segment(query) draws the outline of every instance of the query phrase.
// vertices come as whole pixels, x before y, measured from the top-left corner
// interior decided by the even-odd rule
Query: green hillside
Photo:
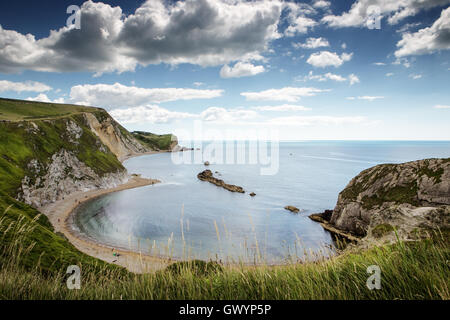
[[[103,109],[22,101],[18,100],[0,99],[0,118],[15,121],[0,121],[0,266],[13,257],[20,257],[18,264],[28,270],[37,266],[44,272],[59,272],[70,264],[79,263],[97,267],[106,265],[106,263],[88,256],[80,252],[75,248],[64,238],[54,233],[53,228],[47,218],[40,214],[37,210],[14,199],[17,195],[21,182],[25,175],[32,177],[28,164],[34,158],[42,164],[40,174],[45,175],[45,165],[49,163],[51,156],[62,149],[72,152],[83,162],[101,176],[106,173],[125,169],[115,156],[106,148],[104,152],[99,150],[99,141],[88,127],[83,118],[81,112],[93,112],[98,118],[108,115]],[[26,229],[30,227],[29,232],[24,233],[20,239],[20,245],[26,248],[30,247],[29,252],[21,255],[9,253],[7,249],[11,247],[17,239],[17,230]],[[67,134],[67,121],[74,121],[82,130],[82,134],[77,143],[71,142]],[[36,222],[32,220],[39,216]]]
[[[143,144],[153,149],[154,150],[171,150],[171,146],[174,141],[176,141],[177,140],[172,140],[173,135],[169,134],[159,135],[147,132],[139,131],[135,131],[131,133],[133,134],[132,135]]]
[[[0,98],[0,120],[8,120],[12,121],[25,120],[31,120],[61,117],[67,116],[83,112],[93,112],[103,109],[97,108],[74,105],[49,103],[29,101],[9,99]]]

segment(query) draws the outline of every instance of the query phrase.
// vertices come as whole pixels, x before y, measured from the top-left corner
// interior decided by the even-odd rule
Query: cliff
[[[181,147],[178,146],[178,140],[176,136],[169,134],[159,135],[147,132],[139,131],[135,131],[131,133],[135,139],[145,146],[154,150],[163,151],[179,151]]]
[[[63,199],[66,195],[79,191],[85,191],[97,188],[110,188],[127,181],[128,175],[120,161],[129,156],[140,154],[152,150],[138,141],[102,109],[95,108],[0,99],[0,173],[2,180],[0,184],[0,191],[4,191],[13,197],[37,208],[52,202]]]
[[[448,229],[450,212],[450,159],[427,159],[399,164],[388,164],[378,165],[362,172],[353,179],[339,195],[337,203],[332,213],[325,222],[329,226],[356,236],[368,239],[380,239],[393,240],[397,237],[404,239],[413,239],[419,237],[421,232],[433,229]]]

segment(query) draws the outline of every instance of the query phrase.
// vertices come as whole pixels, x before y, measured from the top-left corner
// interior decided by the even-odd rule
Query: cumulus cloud
[[[432,108],[439,109],[450,109],[450,105],[436,105]]]
[[[404,33],[401,40],[397,44],[398,50],[394,53],[397,58],[413,55],[418,55],[429,54],[439,50],[446,50],[450,49],[450,7],[441,12],[440,17],[429,27],[420,30],[414,33]]]
[[[321,125],[332,125],[355,124],[360,124],[368,120],[364,117],[359,116],[347,117],[325,116],[292,116],[290,117],[280,117],[269,120],[268,122],[272,124],[285,126],[288,125],[302,126]]]
[[[359,77],[354,74],[350,74],[347,78],[341,75],[330,73],[331,72],[324,74],[314,74],[311,70],[308,75],[302,78],[298,78],[295,80],[302,81],[313,80],[321,82],[324,82],[330,80],[338,82],[344,82],[348,81],[350,85],[352,85],[360,82]]]
[[[330,66],[338,67],[340,66],[345,62],[350,61],[353,55],[353,53],[347,54],[349,53],[343,53],[339,56],[337,53],[333,52],[325,51],[320,51],[322,52],[318,52],[311,54],[307,61],[307,63],[316,67],[322,67],[322,68]]]
[[[258,92],[243,92],[240,94],[248,100],[256,100],[277,101],[298,102],[302,97],[309,96],[314,96],[318,93],[330,91],[316,88],[302,87],[285,87],[280,89],[270,89]]]
[[[43,83],[33,81],[19,82],[14,82],[5,80],[1,80],[0,83],[0,92],[10,91],[19,92],[43,92],[48,91],[52,89],[51,87]]]
[[[228,65],[224,65],[220,71],[220,76],[223,78],[236,78],[249,76],[253,76],[261,73],[265,71],[265,70],[264,66],[258,65],[260,66],[256,66],[251,63],[247,62],[237,62],[234,66],[230,67]]]
[[[197,117],[195,114],[180,112],[171,111],[156,105],[149,105],[145,106],[141,106],[122,109],[115,109],[110,111],[111,116],[121,123],[127,124],[134,123],[168,123],[180,119],[193,118]]]
[[[227,109],[219,107],[210,107],[200,113],[200,117],[203,121],[220,122],[239,122],[253,119],[257,117],[258,113],[254,111],[250,110],[240,109]]]
[[[413,16],[422,10],[429,9],[435,7],[443,6],[450,3],[450,0],[404,0],[400,1],[396,0],[357,0],[353,4],[348,12],[345,12],[340,15],[328,15],[322,18],[322,22],[327,24],[332,27],[360,27],[365,25],[373,12],[373,7],[378,9],[381,17],[387,17],[390,24],[396,24],[408,17]]]
[[[140,106],[149,103],[157,103],[180,100],[203,99],[208,99],[222,96],[223,90],[206,90],[183,88],[141,88],[133,86],[126,86],[119,83],[111,85],[107,84],[83,85],[78,85],[71,88],[70,97],[71,101],[78,104],[91,105],[106,107],[123,107]]]
[[[35,97],[29,97],[25,100],[32,101],[42,102],[53,103],[63,103],[65,102],[64,98],[58,98],[54,100],[52,100],[45,94],[42,93]]]
[[[414,80],[417,80],[422,78],[422,75],[420,74],[410,74],[410,76],[408,76]]]
[[[293,43],[293,46],[296,48],[313,49],[321,47],[329,47],[330,45],[327,39],[321,37],[317,38],[311,37],[307,39],[305,43]]]
[[[373,101],[378,99],[382,99],[385,97],[383,96],[359,96],[357,97],[347,97],[348,100],[357,100],[355,99],[362,100]]]
[[[329,8],[331,6],[331,2],[329,1],[319,0],[315,0],[313,4],[313,7],[323,9]]]
[[[282,104],[284,105],[268,106],[257,106],[251,107],[252,109],[262,111],[266,111],[285,112],[304,111],[308,111],[312,109],[302,106],[296,105]]]
[[[307,33],[309,29],[313,28],[314,26],[318,25],[318,22],[317,22],[311,18],[306,17],[302,16],[296,17],[292,24],[287,27],[284,33],[286,37],[292,37],[299,33],[302,34]]]
[[[50,32],[50,36],[37,40],[33,34],[22,34],[13,30],[6,30],[0,27],[0,72],[19,72],[23,70],[50,71],[91,71],[96,73],[111,72],[121,72],[133,70],[139,65],[166,63],[172,65],[188,63],[204,66],[216,66],[239,60],[262,59],[261,53],[268,49],[270,41],[279,38],[278,25],[283,7],[282,1],[251,1],[205,0],[172,2],[160,0],[147,0],[130,15],[125,15],[120,7],[115,7],[99,2],[86,1],[81,7],[81,29],[65,27]]]

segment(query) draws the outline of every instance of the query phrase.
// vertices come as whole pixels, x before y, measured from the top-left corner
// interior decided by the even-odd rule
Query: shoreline
[[[156,179],[151,179],[143,178],[139,175],[135,175],[131,174],[127,182],[112,188],[104,189],[96,189],[83,192],[78,192],[65,197],[64,199],[42,207],[37,209],[43,214],[47,216],[54,228],[54,231],[63,233],[70,243],[83,253],[106,262],[124,267],[129,271],[135,273],[147,273],[156,271],[165,268],[171,261],[171,259],[153,256],[121,248],[114,248],[105,244],[100,243],[79,235],[72,227],[71,221],[72,215],[77,207],[81,204],[85,202],[103,195],[116,192],[155,184],[162,182]],[[127,156],[121,160],[122,163],[127,160],[134,157],[153,154],[164,153],[159,151],[152,151],[146,153]],[[113,253],[120,254],[114,257]]]

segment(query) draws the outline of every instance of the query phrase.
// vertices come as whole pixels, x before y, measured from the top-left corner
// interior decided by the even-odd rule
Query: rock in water
[[[371,240],[383,238],[389,241],[396,241],[395,229],[400,239],[416,239],[419,230],[442,229],[450,229],[450,158],[448,159],[429,159],[397,164],[388,164],[378,165],[363,171],[351,181],[339,195],[338,200],[329,220],[329,224],[338,229],[358,236],[367,240]]]
[[[256,196],[256,193],[252,192],[248,195],[250,195],[252,197]]]
[[[209,166],[210,164],[210,162],[209,161],[205,161],[204,164],[205,166]]]
[[[234,185],[226,184],[223,180],[215,178],[212,173],[211,170],[204,170],[197,175],[198,179],[209,182],[225,189],[232,192],[245,193],[244,189],[242,187]]]
[[[285,206],[284,209],[288,210],[294,213],[298,213],[300,210],[294,206],[287,205],[289,206]]]

